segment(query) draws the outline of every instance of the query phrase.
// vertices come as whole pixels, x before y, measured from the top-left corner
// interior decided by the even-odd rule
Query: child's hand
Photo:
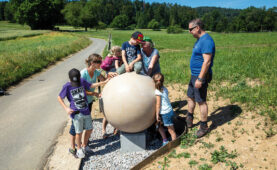
[[[110,78],[112,78],[118,75],[116,72],[109,72],[107,77]]]
[[[160,116],[158,114],[156,117],[157,122],[160,122],[161,120]]]
[[[75,111],[70,108],[68,106],[66,109],[67,114],[70,115]]]
[[[132,70],[128,67],[130,66],[126,66],[125,68],[126,72],[130,72]]]
[[[130,70],[133,70],[133,66],[134,68],[133,64],[130,64],[129,67]]]
[[[100,96],[101,98],[101,94],[95,92],[94,95],[95,96],[99,98]]]

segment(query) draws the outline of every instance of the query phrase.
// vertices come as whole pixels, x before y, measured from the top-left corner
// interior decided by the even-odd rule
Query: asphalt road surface
[[[93,43],[88,47],[81,51],[45,70],[41,73],[39,73],[24,81],[15,87],[9,90],[10,95],[0,97],[0,169],[9,169],[13,170],[17,169],[24,170],[42,169],[55,143],[57,137],[63,129],[67,119],[66,113],[57,101],[57,97],[64,83],[68,82],[68,71],[72,68],[76,68],[80,70],[86,67],[85,64],[85,60],[90,54],[95,53],[101,54],[106,44],[104,40],[92,38]]]

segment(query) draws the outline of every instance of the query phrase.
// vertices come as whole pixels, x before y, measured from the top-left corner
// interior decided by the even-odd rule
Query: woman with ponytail
[[[154,75],[153,78],[155,85],[156,91],[155,89],[156,101],[156,118],[158,125],[162,122],[164,126],[168,128],[168,132],[170,133],[172,141],[176,139],[176,135],[175,130],[173,124],[173,118],[174,114],[173,109],[170,102],[168,95],[168,91],[166,87],[165,88],[163,84],[164,82],[164,78],[163,74],[159,73],[158,73]],[[159,131],[163,139],[163,145],[167,144],[168,142],[166,135],[162,126],[159,126]]]

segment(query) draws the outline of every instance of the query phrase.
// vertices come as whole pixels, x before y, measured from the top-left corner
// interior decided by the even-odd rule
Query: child
[[[105,60],[102,62],[101,67],[104,70],[108,73],[109,72],[115,72],[119,67],[122,63],[121,53],[122,51],[120,46],[113,46],[110,51],[110,55],[109,53],[108,56],[106,56]]]
[[[139,43],[143,41],[143,34],[140,32],[134,32],[132,35],[130,40],[123,43],[122,46],[122,55],[123,65],[117,69],[117,73],[120,74],[122,74],[126,72],[130,72],[133,70],[137,73],[139,73],[141,71],[142,67],[141,57],[141,53]]]
[[[156,101],[156,119],[159,124],[161,120],[160,117],[161,114],[162,121],[164,125],[164,126],[168,128],[168,132],[170,133],[172,140],[175,140],[176,139],[176,135],[173,124],[173,118],[174,114],[170,101],[168,97],[168,92],[167,88],[163,86],[164,78],[163,74],[159,73],[158,73],[154,75],[153,78],[155,85],[156,91],[155,89]],[[164,131],[163,127],[159,126],[159,131],[163,139],[163,146],[167,144],[168,142],[166,135]]]
[[[84,158],[85,156],[83,149],[81,148],[81,144],[82,134],[83,130],[91,131],[92,129],[92,121],[89,108],[85,90],[89,90],[90,88],[94,88],[101,85],[106,84],[109,79],[103,82],[92,84],[88,83],[86,80],[82,79],[80,75],[80,71],[74,68],[69,71],[69,76],[70,82],[67,82],[63,87],[58,97],[58,101],[63,107],[67,113],[72,118],[76,133],[76,137],[77,149],[76,156],[79,158]],[[66,96],[70,104],[70,107],[66,106],[63,99],[65,98]],[[74,148],[75,150],[75,146],[73,146]]]

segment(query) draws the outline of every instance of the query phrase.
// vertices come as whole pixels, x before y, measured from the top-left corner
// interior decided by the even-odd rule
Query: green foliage
[[[81,20],[79,19],[81,14],[82,8],[83,10],[83,5],[82,3],[77,1],[78,2],[73,1],[75,2],[71,2],[67,3],[65,7],[62,11],[63,14],[67,23],[70,25],[77,27],[81,26]]]
[[[198,164],[198,162],[194,160],[190,160],[189,163],[190,167],[194,166]]]
[[[199,165],[198,169],[201,170],[212,170],[212,167],[210,165],[206,164],[201,164],[203,165]]]
[[[160,30],[160,27],[159,22],[154,19],[152,19],[148,24],[148,28],[154,30],[154,31],[159,30]]]
[[[100,20],[95,28],[98,30],[99,29],[106,29],[107,27],[107,25],[101,21]]]
[[[170,33],[172,34],[181,33],[183,32],[183,29],[178,25],[171,25],[173,26],[169,26],[167,29],[167,33],[171,34]]]
[[[165,156],[163,162],[160,162],[159,160],[158,164],[162,165],[162,170],[164,170],[169,167],[169,163],[170,163],[169,159],[166,157]]]
[[[114,28],[122,29],[126,29],[128,25],[128,17],[125,15],[118,15],[120,16],[116,16],[112,22],[111,26]]]
[[[63,6],[63,1],[42,0],[33,0],[35,1],[24,0],[19,6],[16,11],[15,16],[16,20],[21,24],[25,24],[25,23],[31,27],[31,29],[52,29],[56,23],[58,23],[59,16],[57,15],[61,15],[60,12]]]
[[[198,128],[194,128],[186,134],[181,137],[181,148],[188,148],[194,145],[195,142],[197,138],[195,134],[195,133],[197,129]]]
[[[232,159],[236,158],[238,154],[237,155],[236,151],[232,151],[231,153],[227,153],[229,152],[223,147],[225,146],[221,146],[219,151],[217,150],[215,150],[215,151],[211,153],[211,161],[215,164],[217,164],[219,162],[223,162],[227,163],[227,159],[226,161],[227,157],[228,159]]]

